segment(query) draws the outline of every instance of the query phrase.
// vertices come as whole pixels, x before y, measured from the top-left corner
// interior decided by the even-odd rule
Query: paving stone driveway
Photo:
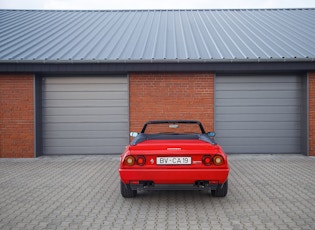
[[[228,194],[226,198],[218,198],[212,197],[204,192],[192,191],[166,191],[142,192],[134,199],[125,199],[120,196],[118,170],[119,156],[72,156],[42,157],[34,159],[0,159],[0,229],[149,229],[310,229],[315,230],[315,157],[308,157],[297,155],[229,155],[231,169]]]

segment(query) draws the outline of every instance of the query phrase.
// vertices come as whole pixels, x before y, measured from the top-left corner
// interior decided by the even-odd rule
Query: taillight
[[[126,157],[124,161],[124,164],[128,166],[138,165],[141,166],[145,165],[146,161],[146,158],[143,156],[139,156],[135,157],[130,155]]]
[[[222,166],[220,165],[224,164],[224,160],[223,156],[219,155],[216,155],[212,157],[211,155],[204,155],[202,159],[203,164],[207,166],[213,165],[218,166]]]
[[[224,158],[220,155],[215,155],[213,158],[213,164],[217,166],[219,166],[223,164],[224,164]]]
[[[146,162],[146,160],[144,156],[137,156],[136,161],[139,166],[143,166]]]
[[[202,162],[204,162],[202,163],[208,166],[212,163],[212,157],[210,155],[207,155],[203,156]]]
[[[129,166],[133,166],[135,163],[135,158],[132,156],[127,156],[124,161],[125,165]]]

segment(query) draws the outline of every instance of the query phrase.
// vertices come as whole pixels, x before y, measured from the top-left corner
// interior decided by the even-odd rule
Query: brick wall
[[[1,110],[0,115],[0,157],[5,158],[11,158],[34,157],[34,115],[33,80],[34,82],[33,75],[26,74],[24,75],[18,75],[0,74],[0,106]]]
[[[144,123],[149,120],[170,119],[189,119],[202,121],[206,131],[212,131],[214,127],[214,76],[210,73],[185,73],[179,74],[165,73],[149,74],[135,73],[130,75],[129,79],[130,89],[130,131],[140,131]]]
[[[311,156],[315,156],[315,72],[311,72],[310,74],[309,72],[309,155]]]

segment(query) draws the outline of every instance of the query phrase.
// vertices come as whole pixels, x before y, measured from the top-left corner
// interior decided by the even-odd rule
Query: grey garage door
[[[43,130],[43,154],[114,154],[121,153],[128,142],[129,119],[128,108],[128,82],[126,76],[114,76],[110,77],[49,77],[43,78],[42,96]]]
[[[302,85],[300,77],[293,75],[287,76],[272,76],[216,76],[215,85],[215,128],[217,135],[217,140],[224,148],[227,153],[301,153],[301,91]]]

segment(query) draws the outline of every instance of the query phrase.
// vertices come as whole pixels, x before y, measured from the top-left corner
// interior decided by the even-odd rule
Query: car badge
[[[181,148],[180,148],[167,148],[167,150],[174,150],[172,151],[176,150],[174,151],[181,150]]]
[[[150,161],[152,165],[153,163],[154,165],[154,159],[152,157]]]

